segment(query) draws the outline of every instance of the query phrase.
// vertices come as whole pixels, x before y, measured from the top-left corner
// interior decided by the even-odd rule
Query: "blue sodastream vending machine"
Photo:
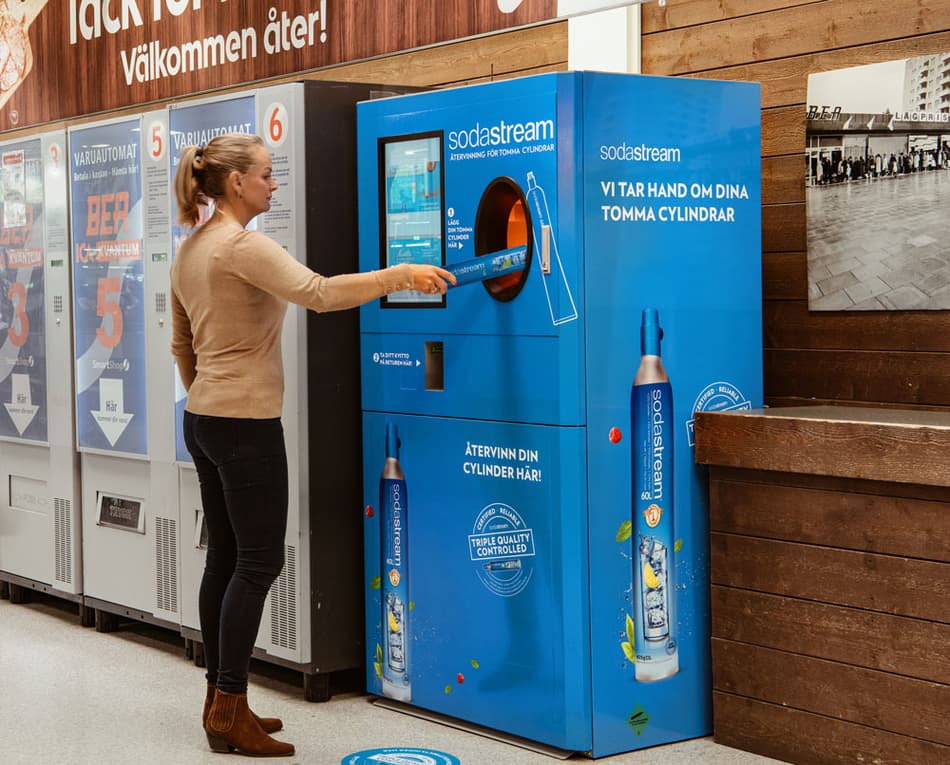
[[[694,412],[759,406],[762,402],[759,88],[754,84],[572,72],[361,103],[358,118],[361,270],[403,262],[434,262],[467,273],[477,258],[508,250],[526,263],[520,271],[437,294],[399,292],[361,309],[368,689],[374,694],[543,744],[599,757],[707,734],[711,731],[707,525],[703,476],[692,460]]]

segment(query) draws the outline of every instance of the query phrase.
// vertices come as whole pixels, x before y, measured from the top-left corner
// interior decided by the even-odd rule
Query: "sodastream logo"
[[[460,130],[449,131],[447,135],[447,145],[450,150],[478,149],[509,146],[507,145],[547,141],[553,141],[555,137],[555,127],[553,119],[519,122],[508,122],[501,120],[496,123],[485,125],[477,121],[473,126]]]

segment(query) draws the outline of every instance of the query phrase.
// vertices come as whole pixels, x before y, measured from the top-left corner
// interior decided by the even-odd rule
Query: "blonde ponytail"
[[[192,227],[199,221],[200,206],[224,195],[228,175],[234,171],[245,175],[255,162],[257,150],[265,145],[260,136],[241,133],[230,133],[216,136],[205,147],[187,146],[182,150],[174,181],[174,188],[178,211],[178,222]]]

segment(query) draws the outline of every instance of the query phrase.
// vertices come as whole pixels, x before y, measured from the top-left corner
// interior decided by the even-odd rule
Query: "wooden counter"
[[[806,407],[696,415],[696,462],[709,465],[714,737],[720,743],[795,763],[871,763],[937,765],[950,764],[950,415],[932,412],[842,407]]]

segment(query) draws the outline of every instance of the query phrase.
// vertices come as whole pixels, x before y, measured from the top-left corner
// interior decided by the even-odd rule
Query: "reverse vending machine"
[[[762,404],[759,87],[753,84],[592,73],[543,75],[359,105],[360,269],[406,262],[432,262],[469,275],[472,261],[516,261],[505,274],[475,268],[481,281],[438,294],[396,293],[361,309],[364,476],[364,526],[368,689],[389,699],[552,747],[602,756],[707,734],[711,731],[707,525],[703,476],[693,462],[693,419],[697,411],[744,408]]]
[[[85,125],[69,130],[69,162],[73,277],[76,444],[80,454],[82,487],[84,598],[95,611],[96,627],[102,631],[113,629],[118,615],[179,628],[178,546],[180,537],[172,412],[174,393],[170,354],[169,270],[171,265],[167,111],[162,110]]]
[[[255,649],[255,657],[303,671],[305,697],[315,702],[329,698],[329,673],[361,667],[363,652],[360,501],[361,483],[358,314],[355,310],[317,314],[290,304],[286,315],[282,338],[285,385],[282,420],[288,456],[290,500],[284,568],[268,595]],[[278,185],[269,210],[251,223],[285,247],[288,252],[326,276],[357,271],[356,225],[356,102],[382,92],[378,86],[311,81],[263,88],[235,96],[185,103],[171,108],[172,174],[183,145],[203,145],[220,132],[244,132],[261,134],[273,160],[273,178]],[[176,422],[182,528],[182,631],[187,640],[201,642],[198,595],[207,542],[197,477],[180,431],[186,395],[176,374]],[[174,228],[175,249],[188,232]]]
[[[79,601],[83,590],[78,458],[74,449],[74,436],[67,197],[66,135],[60,130],[0,144],[0,301],[0,485],[4,488],[0,504],[0,580],[10,583],[13,600],[23,599],[32,588],[53,593],[65,599]]]

